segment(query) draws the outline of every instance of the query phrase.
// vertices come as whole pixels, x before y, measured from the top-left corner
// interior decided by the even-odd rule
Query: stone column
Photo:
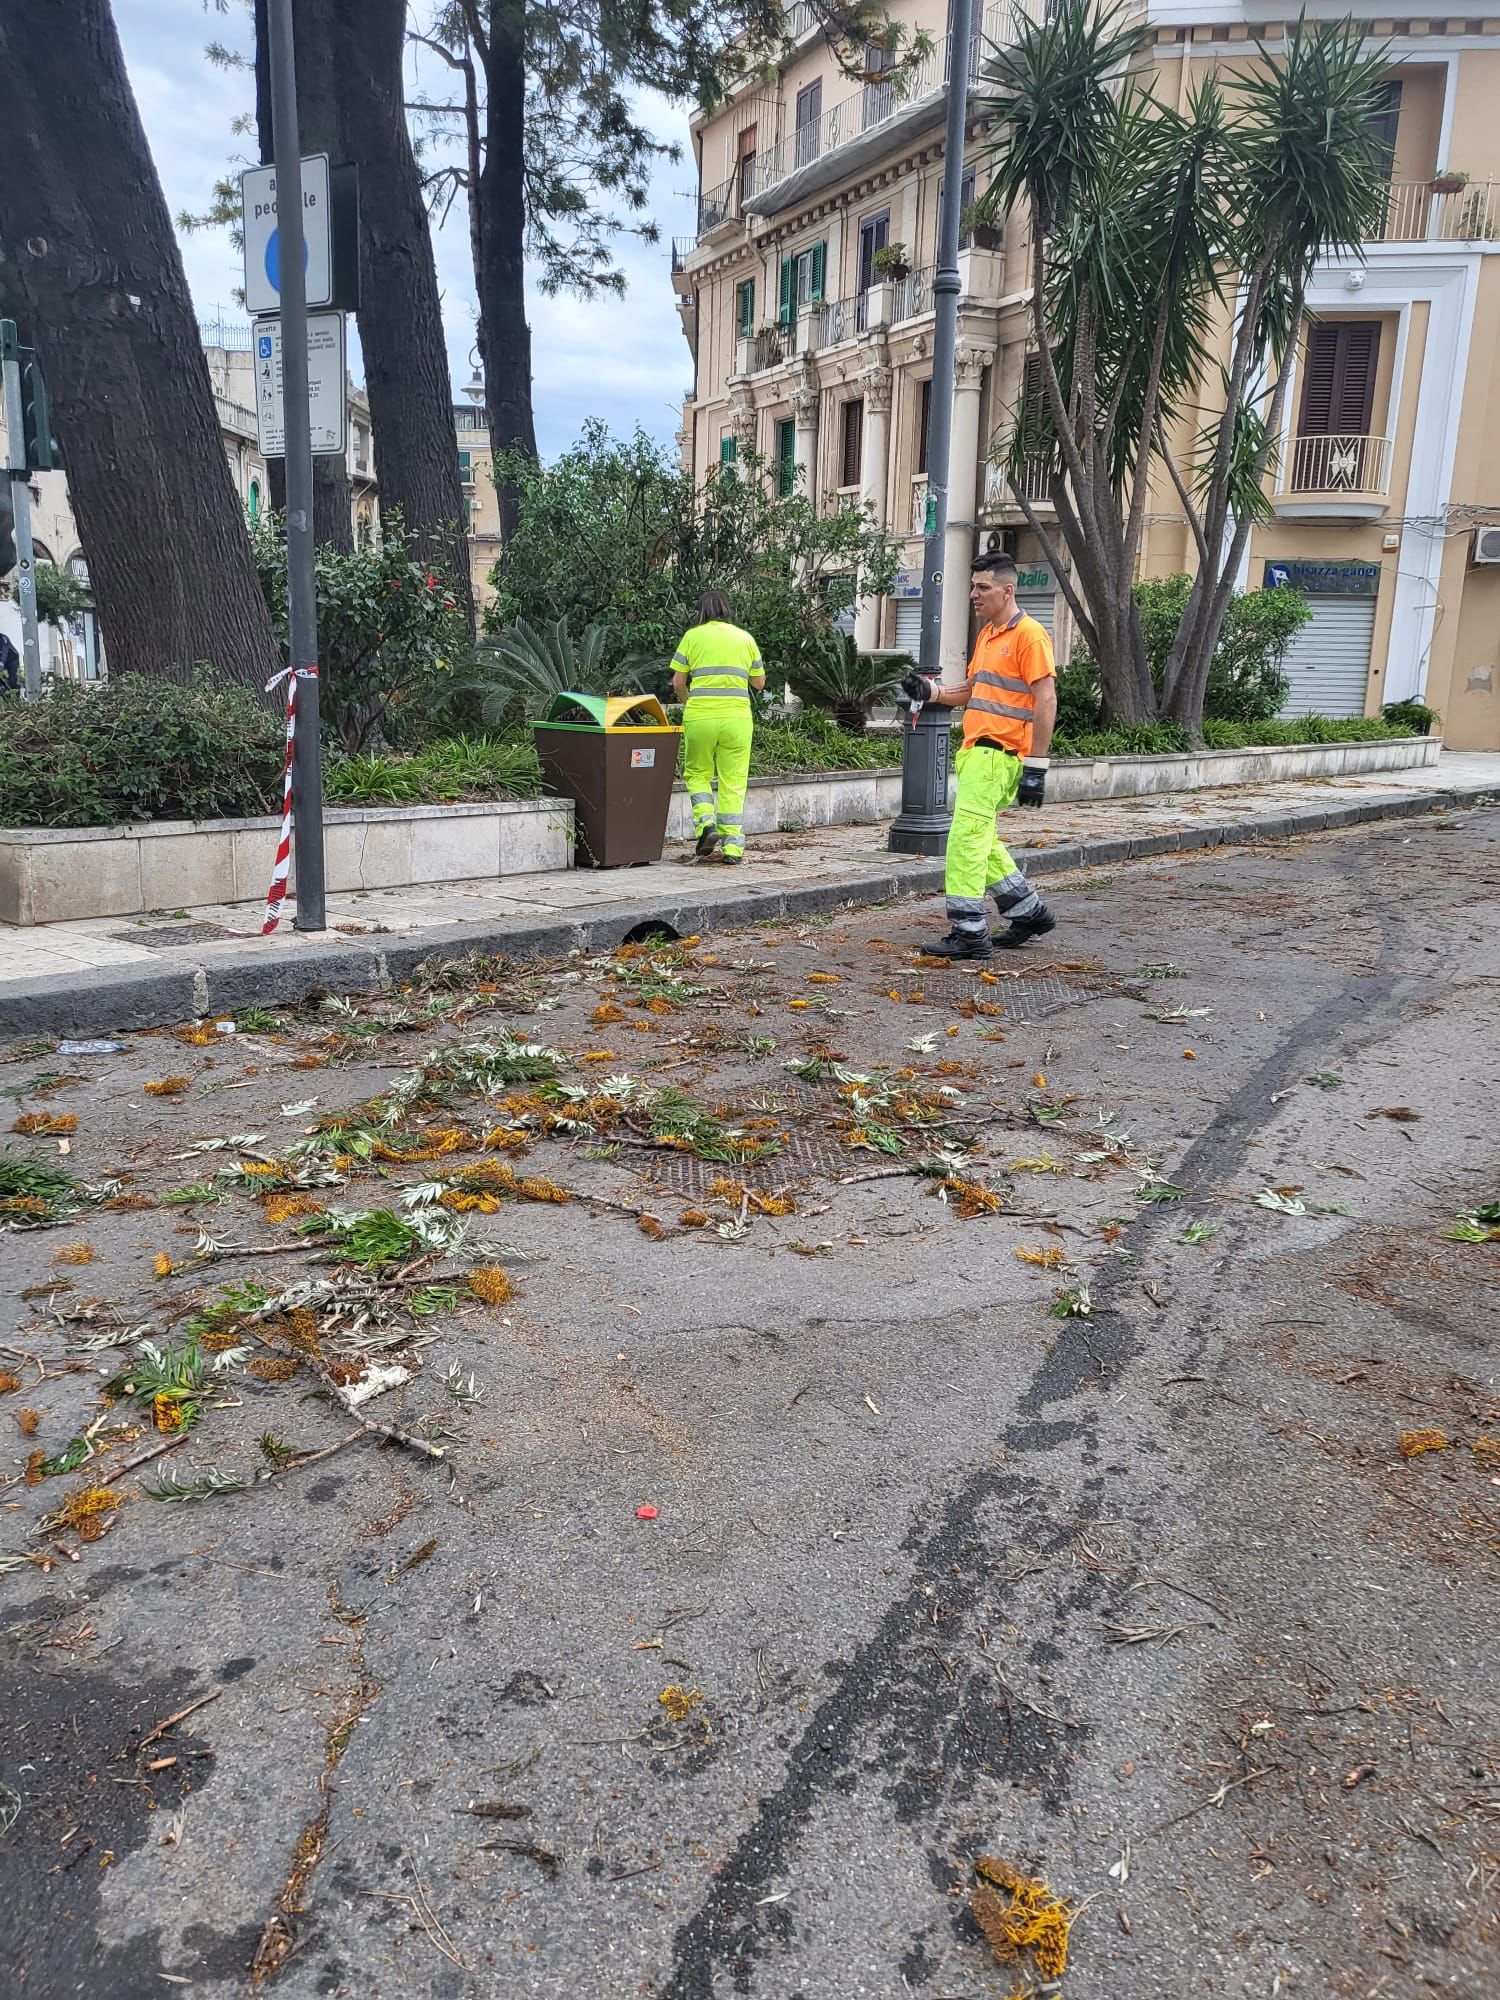
[[[794,419],[794,458],[798,476],[797,489],[816,506],[821,497],[818,460],[819,422],[821,396],[815,364],[806,359],[796,372],[790,400]]]
[[[962,682],[966,676],[969,646],[968,574],[976,546],[976,522],[980,459],[980,417],[983,374],[994,352],[961,338],[955,351],[955,390],[950,452],[940,649],[941,678],[945,686]]]
[[[861,503],[869,509],[878,525],[887,525],[889,508],[889,458],[893,371],[883,360],[873,359],[857,379],[864,403],[864,427],[861,470]],[[862,601],[856,609],[855,641],[862,651],[879,645],[881,600],[873,596]]]

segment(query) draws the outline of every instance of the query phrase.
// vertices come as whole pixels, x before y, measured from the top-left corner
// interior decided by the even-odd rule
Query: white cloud
[[[684,145],[684,160],[660,163],[652,181],[650,213],[662,236],[654,247],[623,237],[618,254],[629,283],[624,297],[546,299],[533,283],[528,292],[538,443],[544,454],[554,454],[575,439],[586,417],[600,416],[619,434],[638,425],[669,445],[692,373],[670,283],[669,241],[693,228],[693,199],[681,193],[693,180],[686,114],[659,99],[643,100],[651,129]],[[202,52],[211,39],[249,53],[250,24],[236,0],[226,16],[196,0],[114,0],[115,14],[133,86],[170,212],[203,210],[216,180],[254,154],[254,139],[232,132],[234,118],[253,109],[253,80],[248,72],[216,70]],[[466,211],[460,198],[434,239],[449,359],[456,394],[472,375],[475,303]],[[240,279],[239,259],[224,231],[205,230],[179,238],[188,280],[201,318],[241,316],[232,301]],[[438,88],[437,78],[423,74],[423,87]]]

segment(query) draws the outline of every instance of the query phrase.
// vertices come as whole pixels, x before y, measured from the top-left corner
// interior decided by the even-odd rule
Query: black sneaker
[[[1022,947],[1034,939],[1050,932],[1056,928],[1056,918],[1046,905],[1042,904],[1035,913],[1029,916],[1012,919],[1007,928],[993,934],[993,944],[999,948],[1013,949]]]
[[[726,865],[740,865],[743,861],[743,855],[739,853],[732,853],[725,851],[720,856],[721,862]]]
[[[952,929],[941,941],[921,947],[926,956],[947,958],[951,960],[982,961],[992,958],[992,947],[990,938],[984,930],[974,932]]]
[[[712,854],[715,847],[723,837],[718,827],[709,827],[698,835],[695,850],[697,858],[706,859]]]

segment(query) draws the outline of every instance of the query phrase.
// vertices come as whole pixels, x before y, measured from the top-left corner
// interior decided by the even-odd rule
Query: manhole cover
[[[708,1162],[686,1153],[666,1152],[639,1155],[631,1162],[641,1174],[688,1197],[707,1196],[715,1180],[732,1179],[762,1192],[813,1179],[834,1179],[855,1172],[873,1156],[848,1150],[833,1140],[793,1133],[777,1153],[751,1162]]]
[[[877,991],[898,991],[911,1001],[924,996],[930,1003],[944,1005],[973,999],[997,1010],[1004,1018],[1017,1021],[1038,1020],[1073,1005],[1114,994],[1119,989],[1108,977],[1041,972],[1021,977],[993,977],[993,984],[980,973],[963,972],[955,968],[902,969]]]
[[[145,926],[110,934],[113,941],[136,944],[152,950],[170,948],[177,945],[229,938],[239,935],[223,926],[209,922],[181,922],[154,926]]]

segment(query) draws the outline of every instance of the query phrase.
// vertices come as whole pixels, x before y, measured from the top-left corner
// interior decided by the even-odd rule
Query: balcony
[[[1040,457],[1024,461],[1020,482],[1013,481],[1004,462],[988,461],[985,470],[984,506],[987,512],[1020,512],[1019,500],[1022,496],[1036,512],[1050,515],[1055,511],[1051,490],[1054,468],[1051,459]]]
[[[930,54],[885,80],[868,81],[841,99],[818,119],[798,127],[747,163],[742,206],[767,215],[855,170],[860,163],[851,151],[836,160],[830,157],[868,137],[872,142],[862,150],[874,158],[909,125],[913,132],[939,120],[948,73],[950,36],[936,37]],[[993,5],[985,10],[981,27],[970,37],[968,62],[970,82],[978,84],[989,47],[1013,41],[1016,13],[1039,11],[1045,0],[1016,0],[1016,4]]]
[[[1384,214],[1371,240],[1385,242],[1467,242],[1500,240],[1500,181],[1472,181],[1459,190],[1434,195],[1428,181],[1391,183]]]
[[[697,236],[701,239],[719,228],[732,219],[735,211],[734,197],[737,183],[737,177],[732,177],[717,186],[700,193],[698,205]]]
[[[215,391],[214,402],[221,430],[228,435],[258,442],[258,417],[255,411]]]
[[[1391,439],[1373,434],[1327,434],[1296,435],[1281,468],[1273,503],[1279,518],[1375,520],[1385,513],[1389,502],[1392,449]]]

